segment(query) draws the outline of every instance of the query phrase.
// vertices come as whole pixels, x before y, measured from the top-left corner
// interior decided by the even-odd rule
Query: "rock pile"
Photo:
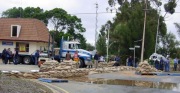
[[[136,70],[136,73],[142,73],[140,74],[144,73],[157,72],[159,72],[157,69],[150,65],[149,64],[147,61],[143,61],[145,62],[140,62],[140,63]]]

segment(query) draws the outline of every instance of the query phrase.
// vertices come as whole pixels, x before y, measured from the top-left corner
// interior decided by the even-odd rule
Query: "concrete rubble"
[[[76,68],[76,63],[72,61],[65,61],[61,63],[59,63],[56,61],[48,61],[44,63],[40,68],[39,72],[16,72],[6,73],[7,75],[12,76],[18,77],[21,78],[35,79],[40,78],[61,78],[78,77],[85,76],[89,74],[107,73],[113,72],[124,71],[135,71],[136,68],[132,67],[125,66],[121,66],[115,67],[113,66],[114,62],[104,63],[100,63],[98,64],[98,68]]]

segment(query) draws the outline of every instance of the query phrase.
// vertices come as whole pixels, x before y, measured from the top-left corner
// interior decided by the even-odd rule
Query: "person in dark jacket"
[[[131,55],[128,60],[128,66],[132,66],[133,68],[133,59]]]
[[[9,59],[10,55],[7,49],[4,54],[5,56],[5,64],[7,64]]]
[[[1,57],[4,64],[5,64],[6,51],[6,48],[4,48],[4,50],[2,52]]]
[[[163,71],[164,69],[164,62],[162,58],[160,60],[159,69]]]
[[[98,66],[99,55],[96,51],[96,54],[94,56],[94,60],[95,68],[99,67]]]
[[[38,63],[39,55],[39,50],[37,50],[35,54],[35,65],[39,64]]]
[[[155,67],[158,71],[159,69],[159,63],[161,63],[157,60],[155,60]]]
[[[120,66],[120,58],[121,57],[117,56],[116,55],[115,60],[116,61],[113,66]]]
[[[13,61],[15,65],[17,65],[18,61],[19,52],[17,48],[15,48],[14,57],[14,61]]]

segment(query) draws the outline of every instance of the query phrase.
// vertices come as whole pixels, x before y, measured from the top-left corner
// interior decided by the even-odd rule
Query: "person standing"
[[[78,68],[78,64],[79,60],[78,51],[75,51],[73,58],[76,63],[76,68]]]
[[[160,70],[162,70],[163,72],[164,68],[163,70],[164,66],[164,62],[162,57],[161,56],[159,67],[160,65]]]
[[[18,62],[18,59],[19,53],[17,48],[15,48],[14,57],[14,61],[13,61],[16,66]]]
[[[39,50],[36,50],[35,57],[35,65],[39,64],[38,63],[39,55]]]
[[[120,57],[118,56],[115,57],[115,62],[113,66],[120,66]]]
[[[95,68],[99,67],[98,66],[99,55],[96,51],[96,54],[94,56],[94,60]]]
[[[177,71],[177,67],[178,61],[177,56],[174,60],[174,71]]]
[[[10,61],[11,62],[13,57],[12,56],[12,52],[10,48],[9,47],[7,51],[8,57],[8,61],[10,65]]]
[[[5,64],[6,51],[6,48],[4,48],[4,50],[2,52],[1,57],[4,64]]]
[[[132,66],[133,68],[133,60],[131,55],[128,60],[128,66]]]
[[[126,62],[126,66],[130,65],[128,63],[129,57],[127,57]]]
[[[8,62],[8,58],[9,60],[10,55],[7,49],[4,54],[5,58],[5,61],[4,61],[6,65]]]
[[[69,60],[71,59],[71,53],[70,55],[69,51],[67,51],[66,58],[64,59]]]
[[[180,72],[180,60],[178,60],[178,69]]]
[[[159,63],[160,63],[158,59],[156,59],[155,62],[155,67],[158,71],[159,69]]]
[[[170,70],[170,62],[169,57],[168,57],[165,63],[165,72],[169,72]]]
[[[135,60],[135,64],[134,62],[135,65],[135,69],[137,67],[139,59],[136,57]]]

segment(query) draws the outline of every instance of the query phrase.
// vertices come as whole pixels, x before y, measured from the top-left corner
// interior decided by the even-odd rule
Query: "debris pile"
[[[140,74],[144,73],[157,72],[159,72],[159,70],[158,70],[152,66],[150,65],[149,64],[147,61],[143,61],[145,62],[140,62],[139,65],[136,70],[136,73],[140,73],[138,74],[142,73]]]

